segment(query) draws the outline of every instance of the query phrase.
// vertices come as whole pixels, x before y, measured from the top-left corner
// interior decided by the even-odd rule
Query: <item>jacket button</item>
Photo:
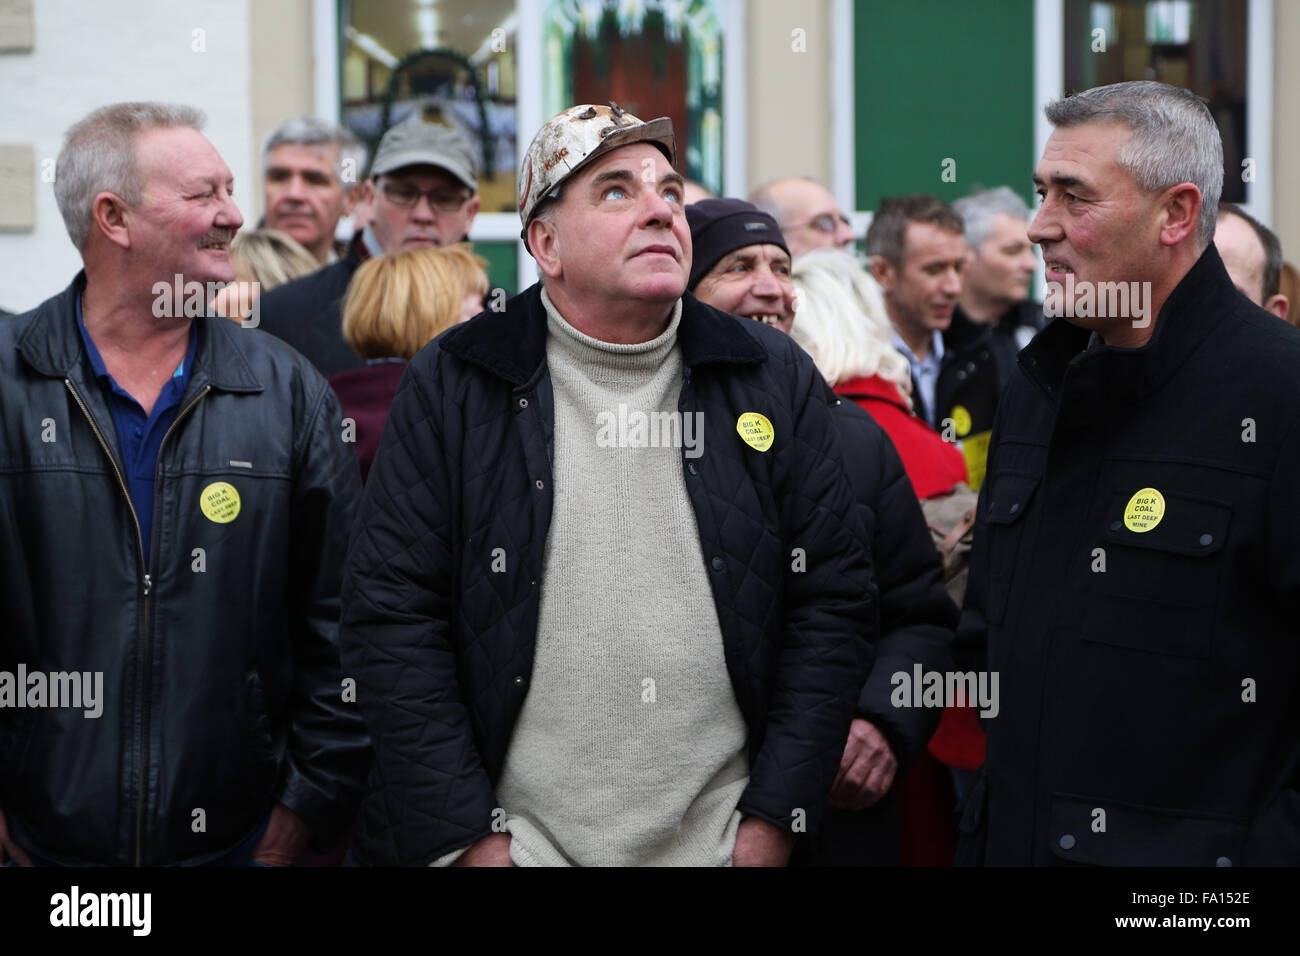
[[[725,568],[725,563],[722,558],[716,556],[711,559],[711,567],[716,571],[721,571]]]
[[[535,481],[535,485],[538,490],[544,489],[544,482],[539,479]]]
[[[1117,520],[1110,523],[1110,531],[1118,531],[1121,526],[1121,522]]]
[[[1009,513],[1013,515],[1019,512],[1020,507],[1020,503],[1013,503],[1009,509]]]
[[[693,476],[698,474],[698,470],[696,464],[693,462],[688,462],[687,466],[687,470],[689,474]]]
[[[524,678],[520,675],[516,675],[513,679],[513,683],[517,686],[522,687],[525,682]]]
[[[1216,861],[1216,866],[1221,867],[1228,867],[1232,866],[1232,861],[1227,856],[1221,856]]]
[[[1069,834],[1065,834],[1059,838],[1059,844],[1062,849],[1069,850],[1075,846],[1075,837]]]
[[[1201,535],[1199,539],[1200,546],[1208,546],[1212,544],[1214,539],[1211,534],[1206,533]]]
[[[528,400],[525,398],[520,398],[518,403],[520,408],[524,409],[528,407]]]

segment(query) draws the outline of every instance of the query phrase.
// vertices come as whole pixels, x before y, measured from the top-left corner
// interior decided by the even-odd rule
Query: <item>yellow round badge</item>
[[[740,415],[737,421],[736,429],[741,438],[750,446],[760,452],[766,452],[771,446],[774,439],[774,430],[770,421],[760,413],[754,412],[747,412]]]
[[[1165,512],[1165,501],[1162,494],[1156,489],[1148,487],[1136,492],[1126,505],[1124,515],[1124,524],[1131,532],[1143,533],[1152,530],[1160,523]]]
[[[972,421],[969,411],[962,406],[958,405],[952,409],[951,416],[956,436],[960,438],[965,436],[970,432],[972,425]]]
[[[205,487],[200,494],[200,507],[205,517],[214,522],[222,524],[232,522],[238,516],[241,506],[241,501],[238,491],[228,482],[214,482]]]

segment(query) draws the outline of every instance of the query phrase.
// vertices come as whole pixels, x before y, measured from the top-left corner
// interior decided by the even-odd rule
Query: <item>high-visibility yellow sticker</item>
[[[216,523],[223,524],[232,522],[239,514],[241,506],[240,495],[233,485],[226,482],[215,482],[206,486],[200,494],[200,508],[205,517]]]
[[[772,445],[774,438],[774,430],[770,421],[760,413],[754,412],[747,412],[740,415],[737,421],[736,429],[742,440],[759,452],[766,452]]]
[[[1124,515],[1124,524],[1131,532],[1143,533],[1152,530],[1160,523],[1165,512],[1165,501],[1162,494],[1156,489],[1148,487],[1136,492],[1126,505]]]

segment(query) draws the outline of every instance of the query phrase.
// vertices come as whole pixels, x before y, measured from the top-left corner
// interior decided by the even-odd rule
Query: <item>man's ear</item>
[[[529,224],[527,232],[528,245],[540,270],[547,278],[556,279],[562,277],[562,263],[560,257],[558,237],[554,224],[545,220],[534,218]]]
[[[476,193],[467,201],[466,208],[467,212],[466,229],[467,235],[472,226],[473,222],[481,207],[481,197]]]
[[[896,273],[893,264],[882,255],[873,255],[869,262],[869,269],[872,275],[881,287],[883,291],[892,292],[895,283]]]
[[[357,184],[348,186],[343,189],[343,201],[340,219],[349,217],[364,195],[364,184]]]
[[[129,249],[131,245],[128,222],[129,218],[129,208],[121,197],[108,191],[98,193],[92,202],[92,220],[94,228],[98,229],[109,241],[123,249]]]
[[[1265,310],[1270,312],[1285,321],[1289,310],[1289,301],[1287,296],[1279,293],[1271,297],[1264,305]]]
[[[1166,190],[1160,204],[1162,220],[1160,225],[1159,240],[1162,244],[1172,247],[1179,244],[1196,231],[1200,212],[1202,207],[1202,198],[1199,188],[1191,183],[1181,183]]]

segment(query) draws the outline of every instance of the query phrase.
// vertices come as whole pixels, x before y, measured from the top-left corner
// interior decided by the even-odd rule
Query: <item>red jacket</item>
[[[965,461],[960,451],[944,440],[924,422],[909,411],[905,399],[897,386],[877,375],[870,378],[858,378],[841,383],[833,388],[837,394],[855,400],[884,429],[898,451],[917,496],[922,499],[945,493],[956,484],[968,480]]]

